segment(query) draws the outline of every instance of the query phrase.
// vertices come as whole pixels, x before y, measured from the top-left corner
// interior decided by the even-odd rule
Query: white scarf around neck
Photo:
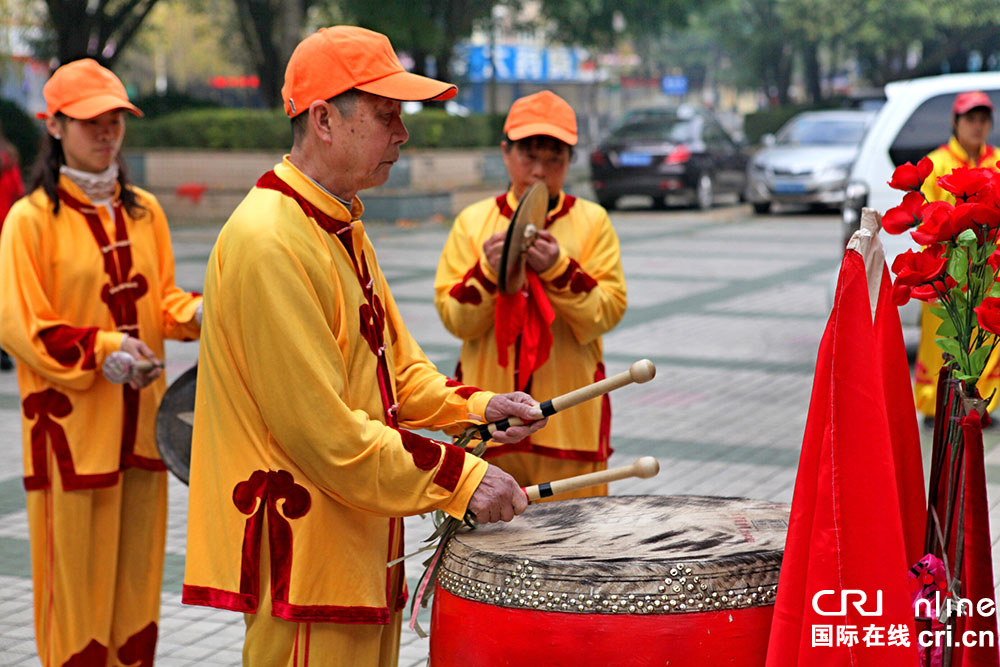
[[[114,196],[119,172],[118,163],[114,163],[102,172],[88,172],[72,168],[66,165],[60,166],[60,173],[65,175],[79,187],[92,203],[102,203],[108,201]]]

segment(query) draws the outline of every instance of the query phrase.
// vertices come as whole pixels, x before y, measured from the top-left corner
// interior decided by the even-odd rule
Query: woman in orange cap
[[[42,665],[151,664],[155,651],[166,524],[166,474],[153,438],[154,417],[166,384],[160,373],[164,337],[191,340],[199,336],[201,298],[176,288],[170,237],[163,212],[154,197],[128,183],[119,154],[124,134],[124,111],[141,116],[115,74],[88,58],[59,67],[44,87],[46,135],[29,185],[30,194],[11,207],[0,242],[0,344],[16,359],[22,404],[23,446],[34,592],[36,641]],[[137,359],[153,361],[151,370],[139,370]]]
[[[563,189],[577,137],[577,119],[569,103],[548,90],[515,100],[506,118],[501,151],[511,184],[508,192],[470,205],[457,216],[442,252],[435,279],[435,305],[446,328],[463,342],[455,379],[493,391],[525,390],[533,395],[550,398],[605,378],[602,336],[615,327],[624,315],[627,299],[618,239],[606,210],[595,203],[564,193]],[[545,428],[517,443],[490,446],[484,457],[510,474],[524,486],[606,469],[610,454],[611,403],[607,395],[600,401],[589,401],[567,413],[553,415]],[[500,294],[497,286],[502,247],[515,210],[530,187],[543,182],[548,196],[547,216],[526,253],[526,288],[514,294]],[[561,495],[553,500],[607,494],[607,484]]]
[[[993,127],[993,104],[989,96],[980,91],[958,93],[954,101],[952,111],[952,135],[947,143],[928,154],[934,166],[931,174],[925,179],[922,191],[928,201],[946,201],[955,205],[955,197],[937,184],[938,179],[960,167],[997,169],[996,164],[1000,156],[996,148],[986,142]],[[935,344],[936,332],[942,322],[941,318],[930,312],[930,306],[924,303],[921,318],[921,337],[916,363],[914,392],[917,408],[925,417],[933,417],[935,411],[938,376],[943,361],[941,349]],[[1000,371],[1000,352],[995,351],[988,360],[978,385],[981,396],[988,398],[992,395],[988,408],[992,413],[1000,402]]]

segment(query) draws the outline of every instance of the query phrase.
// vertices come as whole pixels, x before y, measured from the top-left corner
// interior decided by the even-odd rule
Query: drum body
[[[564,665],[596,667],[650,665],[677,667],[763,666],[789,513],[788,506],[748,499],[687,496],[613,496],[534,505],[510,524],[495,524],[456,534],[444,554],[433,604],[430,649],[432,666]]]

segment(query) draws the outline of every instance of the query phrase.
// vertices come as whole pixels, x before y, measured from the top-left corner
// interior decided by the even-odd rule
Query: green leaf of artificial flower
[[[951,355],[957,359],[959,359],[963,351],[959,342],[953,338],[936,338],[935,341],[938,347],[946,353]]]
[[[970,229],[966,229],[957,236],[955,240],[960,246],[971,247],[977,245],[978,241],[977,237],[974,231]]]
[[[944,320],[948,320],[949,316],[947,311],[943,306],[934,305],[929,308],[930,313]],[[1000,287],[1000,284],[997,285]]]
[[[957,330],[953,322],[945,315],[942,320],[941,325],[937,328],[936,335],[944,337],[953,337],[957,336]]]
[[[947,263],[947,271],[948,275],[955,279],[959,286],[964,286],[968,280],[968,271],[969,261],[967,252],[965,248],[961,246],[957,246],[952,252]]]
[[[984,369],[991,350],[989,346],[984,346],[974,350],[970,356],[970,370],[976,377],[978,379]]]

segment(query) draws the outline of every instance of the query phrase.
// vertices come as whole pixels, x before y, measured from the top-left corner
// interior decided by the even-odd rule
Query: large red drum
[[[430,653],[432,667],[542,666],[638,666],[703,667],[764,665],[775,595],[789,514],[789,506],[748,499],[689,496],[616,496],[534,505],[511,523],[490,525],[456,534],[444,554],[432,610]]]

